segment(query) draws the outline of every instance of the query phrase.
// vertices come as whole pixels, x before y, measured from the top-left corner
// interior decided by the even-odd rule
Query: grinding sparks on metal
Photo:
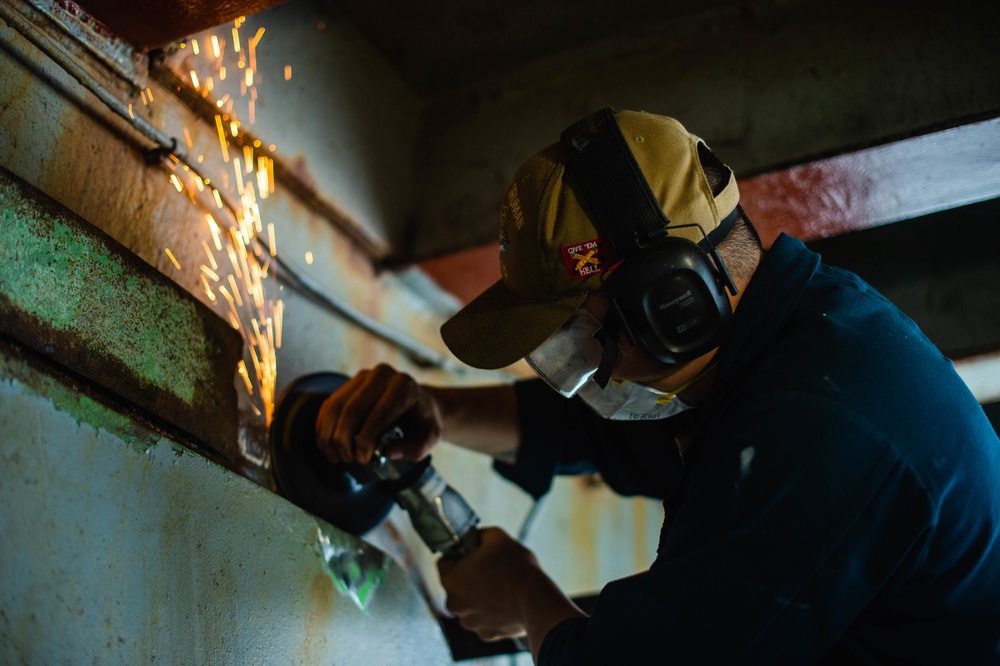
[[[242,334],[246,344],[245,360],[240,362],[238,370],[248,394],[251,408],[269,424],[273,413],[277,371],[277,351],[281,346],[285,304],[276,295],[278,289],[271,271],[271,260],[277,256],[275,224],[263,221],[258,199],[265,199],[274,192],[274,164],[271,158],[260,154],[264,149],[260,140],[251,141],[240,120],[243,109],[249,113],[249,127],[255,121],[255,106],[262,77],[257,65],[257,49],[265,30],[261,26],[249,40],[239,34],[246,18],[241,17],[232,24],[230,50],[225,39],[213,34],[189,41],[193,54],[189,76],[192,87],[220,112],[213,116],[220,155],[227,168],[207,178],[182,164],[189,180],[185,189],[181,171],[169,174],[171,182],[180,192],[186,189],[191,200],[202,207],[201,213],[212,239],[205,238],[200,242],[206,256],[195,260],[199,268],[199,277],[205,296],[213,306],[221,307],[230,324]],[[184,138],[189,150],[196,144],[192,132],[185,128]],[[199,155],[196,163],[208,165],[221,163]],[[227,77],[227,70],[244,70],[241,77]],[[152,101],[152,92],[147,89],[141,94],[144,102]],[[167,254],[178,270],[181,265],[167,249]],[[204,212],[214,204],[213,212]]]

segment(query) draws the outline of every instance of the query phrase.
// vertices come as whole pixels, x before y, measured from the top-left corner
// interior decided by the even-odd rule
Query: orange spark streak
[[[177,270],[182,269],[179,263],[169,248],[164,248],[166,254]]]
[[[263,35],[265,31],[265,27],[260,27],[253,38],[250,41],[250,46],[254,48],[256,47]]]
[[[206,212],[205,218],[213,237],[214,243],[217,251],[222,251],[222,245],[220,235],[220,228],[212,215]]]
[[[219,276],[205,265],[201,265],[200,268],[204,274],[211,278],[215,282],[219,282]]]
[[[214,254],[211,250],[208,244],[205,240],[202,240],[202,245],[211,266],[214,271],[218,271],[218,265],[214,256]]]
[[[237,190],[241,195],[244,191],[244,185],[242,175],[242,170],[239,157],[234,157],[233,160],[234,171],[236,176],[237,186]]]
[[[254,395],[253,394],[252,384],[249,378],[246,366],[244,361],[240,360],[238,364],[238,372],[245,382],[248,391],[250,395]]]
[[[278,300],[275,305],[275,334],[276,332],[275,344],[276,348],[281,348],[281,341],[283,326],[283,320],[284,300]]]
[[[229,162],[229,158],[227,144],[221,116],[215,115],[217,130],[220,142],[220,145],[225,162]]]
[[[206,294],[213,303],[217,300],[209,284],[206,276],[202,275],[201,278]]]
[[[231,272],[228,276],[233,295],[236,301],[239,306],[242,307],[243,303],[238,286],[232,273]]]

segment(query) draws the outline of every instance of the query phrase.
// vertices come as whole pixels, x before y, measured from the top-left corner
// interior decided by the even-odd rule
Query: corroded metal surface
[[[242,355],[241,337],[209,310],[105,234],[5,170],[0,172],[0,332],[54,361],[112,391],[151,414],[181,428],[220,452],[236,440],[237,403],[233,382],[236,365]]]
[[[152,0],[133,0],[127,3],[116,0],[85,0],[81,3],[95,17],[109,27],[112,31],[140,48],[156,47],[210,27],[218,25],[245,15],[256,13],[286,0],[224,0],[212,2],[202,2],[195,0],[184,0],[180,2],[159,2]]]

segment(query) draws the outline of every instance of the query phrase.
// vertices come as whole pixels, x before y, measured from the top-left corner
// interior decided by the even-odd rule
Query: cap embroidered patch
[[[611,252],[606,239],[600,237],[579,244],[563,247],[562,252],[565,265],[572,279],[579,279],[600,273],[607,269],[611,262],[609,261]]]

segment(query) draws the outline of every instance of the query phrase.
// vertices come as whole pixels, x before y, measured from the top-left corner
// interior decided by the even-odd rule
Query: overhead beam
[[[511,175],[528,156],[557,139],[562,129],[587,113],[606,106],[645,110],[677,117],[705,140],[743,178],[996,116],[1000,109],[1000,87],[994,84],[1000,61],[993,27],[1000,22],[1000,3],[960,0],[949,3],[918,3],[903,10],[889,0],[849,0],[835,5],[800,2],[753,3],[658,25],[643,23],[604,42],[561,53],[429,101],[424,117],[411,229],[396,250],[405,258],[420,260],[494,241],[499,200]]]

